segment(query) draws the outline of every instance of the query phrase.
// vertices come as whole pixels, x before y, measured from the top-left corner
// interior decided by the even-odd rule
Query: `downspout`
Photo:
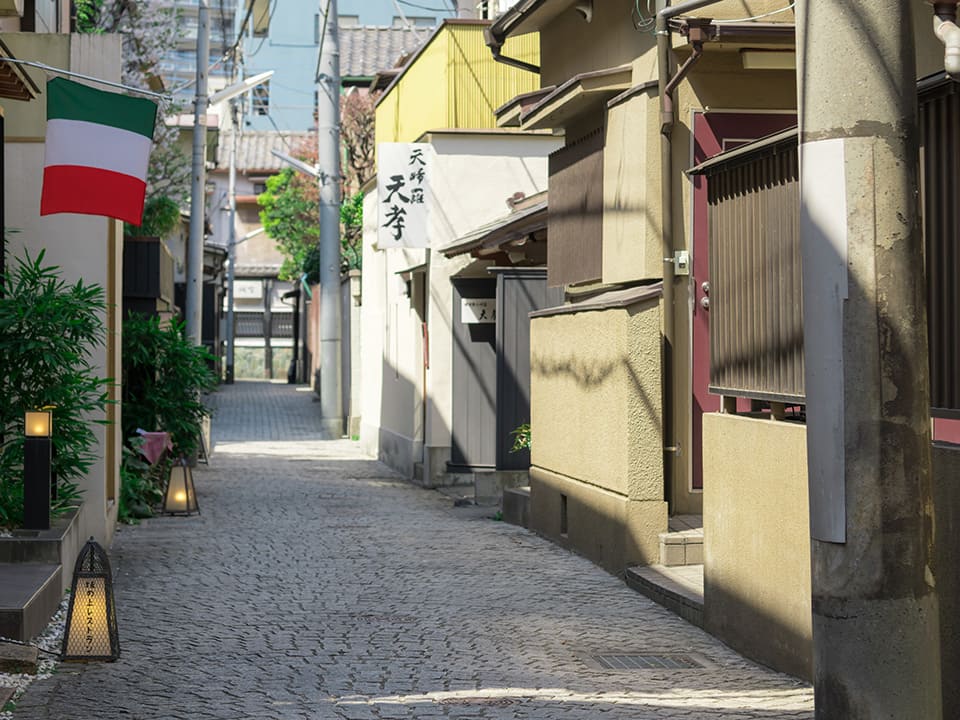
[[[933,2],[934,14],[933,25],[935,34],[945,46],[944,67],[946,74],[952,79],[960,79],[960,27],[956,25],[957,15],[957,0]]]
[[[672,92],[702,54],[703,37],[690,37],[694,42],[693,53],[679,70],[676,76],[671,79],[670,70],[671,37],[668,20],[680,15],[712,4],[721,0],[687,0],[676,5],[663,7],[656,15],[658,82],[661,117],[661,216],[662,229],[661,252],[663,259],[663,317],[664,353],[662,406],[663,426],[662,424],[664,480],[667,497],[672,497],[672,483],[674,475],[673,461],[681,452],[674,431],[674,382],[673,353],[675,330],[674,286],[675,276],[673,225],[673,204],[672,131],[675,120]]]
[[[491,51],[494,60],[503,64],[537,74],[540,74],[540,66],[517,59],[502,55],[501,51],[506,38],[494,32],[492,26],[484,28],[485,43]]]

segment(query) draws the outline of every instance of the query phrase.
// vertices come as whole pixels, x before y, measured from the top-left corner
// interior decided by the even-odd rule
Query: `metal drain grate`
[[[602,668],[616,670],[675,669],[685,669],[701,668],[705,666],[688,655],[678,654],[609,654],[592,657]]]

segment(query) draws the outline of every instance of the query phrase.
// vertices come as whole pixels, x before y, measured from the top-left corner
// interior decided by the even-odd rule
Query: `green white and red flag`
[[[158,105],[151,100],[102,91],[61,78],[54,78],[47,83],[47,128],[40,214],[70,213],[109,216],[138,226],[142,221],[148,165]]]

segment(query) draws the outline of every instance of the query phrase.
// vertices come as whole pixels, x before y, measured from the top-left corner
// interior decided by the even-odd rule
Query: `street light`
[[[199,10],[197,56],[197,74],[195,104],[194,110],[190,229],[186,255],[186,287],[184,312],[188,339],[195,345],[202,345],[202,275],[204,236],[206,161],[206,140],[205,113],[210,105],[231,99],[265,82],[273,75],[273,71],[268,71],[233,84],[207,97],[207,68],[209,45],[208,0],[199,0]]]

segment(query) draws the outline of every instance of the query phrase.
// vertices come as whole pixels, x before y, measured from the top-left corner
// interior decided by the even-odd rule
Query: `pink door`
[[[708,228],[707,222],[708,198],[705,178],[697,175],[694,179],[693,210],[692,282],[694,290],[692,344],[692,377],[693,399],[692,426],[692,489],[703,489],[702,436],[702,417],[704,413],[719,411],[720,397],[708,393],[709,377],[709,308],[705,306],[704,299],[709,297]],[[694,114],[693,130],[693,165],[698,164],[722,152],[796,125],[796,116],[791,113],[758,113],[698,112]],[[749,401],[740,401],[740,409],[749,409]]]

